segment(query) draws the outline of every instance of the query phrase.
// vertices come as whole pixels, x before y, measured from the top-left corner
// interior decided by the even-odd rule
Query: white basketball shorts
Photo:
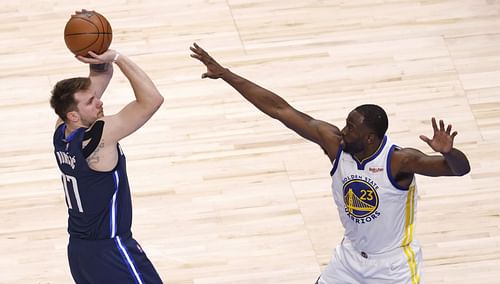
[[[334,249],[330,262],[325,269],[316,283],[321,284],[402,284],[423,284],[422,273],[422,255],[420,247],[415,243],[408,247],[402,248],[398,248],[388,252],[380,254],[370,254],[356,250],[348,241],[344,241]]]

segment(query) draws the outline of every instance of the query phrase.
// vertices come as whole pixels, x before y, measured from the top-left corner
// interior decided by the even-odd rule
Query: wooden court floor
[[[80,8],[94,9],[107,17],[114,30],[113,48],[131,57],[151,76],[166,99],[163,106],[146,126],[121,142],[127,157],[134,207],[133,232],[167,284],[245,283],[313,283],[328,262],[343,233],[331,195],[329,171],[331,166],[321,150],[256,110],[222,81],[201,80],[202,66],[189,57],[189,45],[196,41],[227,67],[275,91],[301,111],[343,127],[348,112],[361,103],[380,103],[390,116],[389,134],[396,143],[430,153],[430,149],[417,136],[431,133],[430,117],[435,116],[451,123],[459,132],[455,145],[468,155],[473,170],[461,178],[427,178],[418,176],[419,194],[416,236],[423,248],[425,283],[500,283],[500,0],[185,0],[151,1],[143,0],[76,1],[48,0],[1,1],[0,14],[0,283],[23,283],[51,284],[72,282],[66,258],[66,206],[50,143],[56,116],[47,104],[52,86],[63,78],[88,75],[87,67],[73,58],[63,43],[63,28],[71,13]],[[114,78],[103,99],[107,114],[116,112],[134,97],[125,77],[116,69]]]

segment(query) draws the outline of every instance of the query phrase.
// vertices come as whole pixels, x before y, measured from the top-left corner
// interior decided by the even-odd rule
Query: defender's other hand
[[[198,60],[204,64],[207,68],[207,72],[202,74],[201,78],[207,78],[216,79],[221,78],[224,73],[228,71],[228,69],[223,67],[212,58],[208,53],[195,43],[192,44],[194,45],[189,48],[194,53],[189,56]]]
[[[457,131],[451,132],[452,126],[450,123],[445,130],[445,125],[443,120],[439,120],[439,129],[435,119],[433,116],[432,121],[432,125],[434,132],[432,139],[431,139],[424,135],[420,135],[420,139],[427,143],[433,150],[440,153],[445,154],[449,153],[453,148],[453,142],[455,137],[458,133]]]

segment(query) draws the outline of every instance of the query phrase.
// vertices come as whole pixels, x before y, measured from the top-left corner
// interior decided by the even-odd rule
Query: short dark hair
[[[373,130],[379,139],[383,138],[388,128],[388,118],[386,112],[380,106],[372,104],[365,104],[359,106],[355,108],[355,112],[356,111],[363,115],[364,118],[363,123],[365,125],[372,130]]]
[[[57,82],[52,91],[52,95],[50,99],[50,106],[54,109],[56,113],[63,121],[67,121],[66,115],[67,113],[76,109],[76,102],[74,96],[75,93],[82,90],[87,90],[91,84],[90,78],[86,77],[78,77],[62,80]]]

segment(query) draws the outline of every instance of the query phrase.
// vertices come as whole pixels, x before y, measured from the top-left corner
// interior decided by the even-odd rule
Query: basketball
[[[83,11],[71,16],[64,29],[64,38],[66,45],[70,51],[76,55],[87,56],[89,51],[93,51],[97,54],[101,54],[109,48],[112,40],[112,30],[110,25],[106,18],[100,14],[94,11],[89,11],[83,10]]]

